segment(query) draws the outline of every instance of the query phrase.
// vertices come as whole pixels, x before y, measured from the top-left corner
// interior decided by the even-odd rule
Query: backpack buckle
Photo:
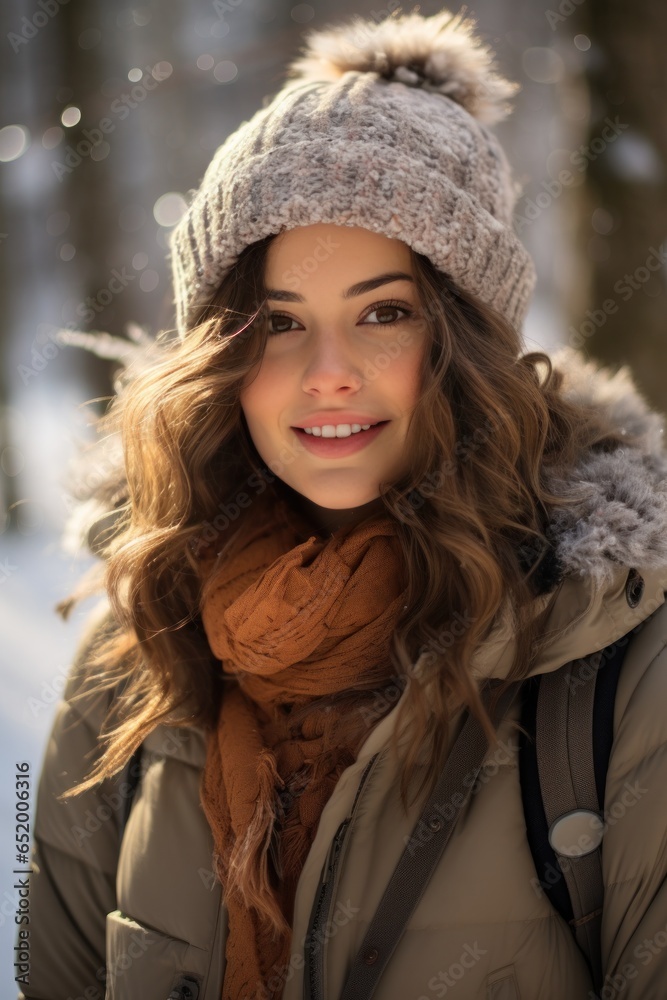
[[[560,816],[551,825],[548,836],[549,842],[556,854],[568,858],[576,858],[585,856],[592,853],[600,847],[605,830],[605,824],[600,814],[594,811],[585,809],[575,809]]]

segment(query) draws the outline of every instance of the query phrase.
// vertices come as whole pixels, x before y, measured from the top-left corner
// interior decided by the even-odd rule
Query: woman
[[[625,371],[609,376],[565,348],[557,357],[522,353],[520,329],[534,279],[531,260],[510,227],[516,190],[505,155],[487,125],[502,118],[514,86],[501,78],[469,22],[445,13],[350,24],[313,33],[282,92],[220,147],[172,240],[178,340],[158,343],[127,377],[102,425],[108,443],[122,439],[122,461],[96,493],[104,519],[92,543],[105,560],[60,610],[66,616],[75,600],[103,585],[106,594],[81,643],[45,758],[37,808],[31,899],[32,965],[23,998],[279,998],[365,996],[362,980],[345,983],[395,867],[404,851],[420,860],[420,816],[467,717],[477,719],[488,744],[489,776],[459,805],[453,834],[372,993],[380,1000],[441,997],[549,1000],[594,995],[591,974],[570,930],[540,889],[526,836],[517,765],[515,680],[547,673],[616,641],[647,621],[627,652],[619,688],[605,802],[615,803],[630,783],[637,794],[604,837],[603,993],[635,1000],[661,996],[667,967],[659,936],[667,929],[664,679],[666,662],[667,508],[661,417],[649,411]],[[367,948],[359,961],[368,969],[388,956]]]

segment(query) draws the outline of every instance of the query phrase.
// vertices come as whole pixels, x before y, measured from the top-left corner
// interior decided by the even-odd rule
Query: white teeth
[[[324,425],[322,427],[304,428],[305,432],[314,436],[320,436],[328,438],[336,437],[341,438],[349,436],[362,430],[368,430],[372,425],[360,425],[354,422],[354,424]]]

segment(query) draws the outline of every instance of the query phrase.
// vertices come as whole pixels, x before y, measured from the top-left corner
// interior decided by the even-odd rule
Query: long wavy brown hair
[[[409,688],[391,741],[395,751],[405,724],[415,726],[400,766],[403,807],[421,752],[428,747],[430,763],[415,794],[431,792],[445,759],[453,710],[464,705],[479,719],[491,743],[498,739],[491,711],[508,684],[528,674],[539,650],[542,617],[529,609],[554,570],[552,541],[548,536],[549,510],[578,500],[571,484],[558,495],[549,492],[546,481],[567,483],[567,472],[586,449],[627,444],[611,432],[595,409],[564,398],[561,374],[542,351],[523,354],[520,335],[504,317],[459,287],[422,255],[412,252],[420,308],[414,322],[425,323],[431,345],[424,358],[421,394],[411,420],[406,444],[412,467],[400,481],[381,485],[382,504],[395,523],[407,570],[407,607],[396,623],[391,650],[396,694]],[[203,585],[197,570],[200,548],[232,537],[240,492],[256,496],[281,481],[262,462],[250,438],[239,401],[240,389],[262,357],[268,331],[264,266],[270,236],[246,248],[183,341],[163,330],[140,363],[128,365],[97,428],[99,443],[87,455],[88,466],[107,470],[89,492],[98,516],[95,551],[103,557],[56,610],[65,618],[80,599],[103,589],[110,603],[107,623],[87,653],[86,670],[96,689],[118,688],[119,716],[109,714],[100,739],[104,749],[86,780],[64,794],[70,796],[119,771],[156,725],[216,727],[224,685],[220,664],[211,653],[199,616]],[[513,601],[519,626],[515,663],[486,711],[471,671],[471,656],[485,639],[507,597]],[[119,444],[115,462],[105,457],[111,441]]]

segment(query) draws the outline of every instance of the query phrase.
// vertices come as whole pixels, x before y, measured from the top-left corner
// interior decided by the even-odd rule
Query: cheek
[[[398,358],[392,367],[392,391],[396,399],[401,401],[404,408],[412,409],[419,399],[422,379],[421,370],[423,354],[423,347],[410,347],[405,349],[404,353]]]
[[[281,414],[285,409],[284,388],[285,380],[280,378],[272,364],[264,359],[257,373],[245,388],[240,391],[239,400],[249,430],[256,447],[267,447],[276,435]]]
[[[262,418],[268,408],[267,404],[270,394],[270,381],[267,377],[267,367],[264,362],[248,375],[245,386],[240,391],[239,400],[249,426],[258,417]]]
[[[265,420],[261,411],[256,403],[255,394],[252,390],[247,390],[240,395],[241,407],[247,427],[247,432],[255,448],[261,453],[262,447],[262,427],[265,426]]]

